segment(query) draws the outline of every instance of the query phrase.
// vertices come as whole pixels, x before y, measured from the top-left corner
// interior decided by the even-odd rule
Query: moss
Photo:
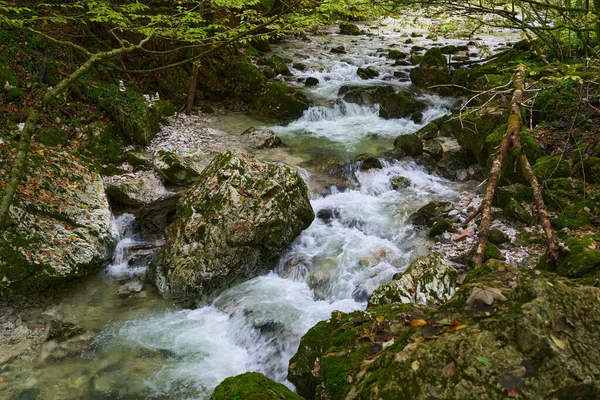
[[[504,208],[504,212],[507,217],[513,220],[521,222],[526,224],[530,224],[533,222],[533,218],[531,214],[526,210],[525,210],[518,200],[512,199]]]
[[[273,56],[267,61],[267,65],[271,67],[275,73],[275,74],[279,75],[279,74],[287,76],[292,75],[286,63],[281,57],[277,56]]]
[[[18,81],[17,76],[13,70],[10,67],[6,66],[1,66],[0,69],[0,87],[4,87],[7,81],[11,86],[16,86],[18,85]]]
[[[418,131],[416,133],[417,136],[423,140],[427,140],[436,138],[438,136],[439,132],[439,127],[434,122],[430,122],[425,126]]]
[[[436,221],[431,228],[428,233],[430,237],[434,237],[446,232],[451,232],[455,230],[453,227],[453,222],[448,219],[443,219]]]
[[[386,119],[397,118],[404,118],[409,117],[414,113],[423,111],[425,108],[425,104],[409,95],[401,92],[402,93],[390,93],[382,100],[379,112],[379,116]]]
[[[574,229],[580,228],[584,226],[600,226],[600,196],[595,197],[567,206],[558,216],[556,220],[556,227],[559,229],[567,228]]]
[[[418,87],[427,88],[431,88],[432,86],[443,85],[450,82],[450,78],[448,74],[444,69],[436,68],[430,68],[418,67],[410,70],[410,78],[412,83]],[[446,87],[433,88],[435,90],[444,95],[451,95],[452,93],[450,88]],[[420,63],[423,65],[425,61],[424,60]]]
[[[493,205],[497,207],[504,208],[512,199],[516,200],[520,202],[524,202],[533,201],[533,191],[530,186],[526,186],[520,183],[515,183],[510,185],[504,186],[497,188],[493,201]]]
[[[447,64],[446,56],[443,55],[440,48],[430,48],[425,54],[421,63],[421,67],[436,67],[445,68]]]
[[[448,202],[431,202],[418,210],[409,217],[409,221],[413,224],[431,227],[437,221],[444,218],[447,218],[448,214],[453,208],[452,203]]]
[[[408,56],[408,54],[399,50],[395,49],[388,51],[387,57],[390,59],[397,60],[402,60],[407,58]]]
[[[354,36],[361,35],[360,29],[357,25],[347,22],[341,22],[339,26],[340,32],[340,34],[345,35],[352,35]]]
[[[600,233],[595,235],[576,237],[567,239],[565,243],[569,251],[561,254],[558,264],[555,270],[557,274],[571,278],[592,277],[596,277],[600,276]],[[554,270],[554,268],[550,262],[547,254],[544,254],[539,260],[538,267],[543,269]]]
[[[370,67],[366,67],[368,68],[358,68],[356,73],[361,79],[366,80],[377,78],[379,76],[379,72],[374,69]]]
[[[50,146],[65,145],[67,141],[69,136],[68,132],[62,129],[47,129],[45,130],[38,130],[36,133],[36,142],[46,145]]]
[[[404,156],[413,157],[421,155],[423,152],[423,141],[415,134],[406,134],[397,136],[394,142],[394,148],[399,156]]]
[[[253,105],[253,110],[257,115],[282,121],[290,121],[299,118],[308,107],[308,99],[303,95],[296,92],[284,85],[279,83],[274,83],[267,87],[267,89],[257,96]]]
[[[219,384],[210,398],[212,400],[279,400],[283,399],[290,400],[301,400],[302,398],[280,383],[275,382],[256,372],[248,372],[243,374],[227,378]]]
[[[572,169],[569,163],[560,156],[545,156],[538,159],[533,166],[533,170],[537,178],[542,182],[551,178],[569,178],[572,174]]]
[[[13,87],[5,94],[5,98],[7,102],[13,102],[18,103],[22,102],[24,97],[24,93],[20,88],[14,87]]]
[[[508,236],[500,230],[496,228],[492,228],[489,232],[489,237],[488,237],[490,242],[496,245],[500,245],[509,242],[510,240]]]

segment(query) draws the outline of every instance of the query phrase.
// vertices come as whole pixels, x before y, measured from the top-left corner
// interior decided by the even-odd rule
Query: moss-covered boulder
[[[361,78],[361,79],[366,80],[377,78],[379,76],[379,72],[371,67],[363,68],[358,67],[356,74]]]
[[[369,106],[378,103],[382,103],[386,97],[395,93],[394,87],[389,86],[343,86],[338,90],[338,95],[343,96],[343,100],[349,103],[356,103],[356,104]]]
[[[513,199],[505,206],[503,210],[505,215],[509,218],[513,220],[527,224],[531,224],[533,220],[531,213],[524,208],[519,201]]]
[[[545,156],[538,159],[533,166],[533,170],[538,180],[543,181],[552,178],[569,178],[572,174],[572,169],[568,161],[560,156]]]
[[[409,55],[409,54],[396,49],[391,49],[393,50],[389,50],[387,54],[387,58],[393,60],[402,60],[406,59]]]
[[[160,150],[155,153],[152,161],[154,170],[159,177],[167,183],[174,185],[186,186],[191,184],[197,179],[204,168],[211,161],[211,156],[199,150],[188,149],[184,149],[176,153],[165,150]]]
[[[495,207],[505,208],[508,203],[514,199],[519,202],[524,202],[533,201],[533,191],[530,186],[526,186],[520,183],[515,183],[509,185],[498,187],[494,195],[493,204]]]
[[[444,150],[442,145],[439,140],[434,139],[430,139],[423,142],[423,152],[429,154],[436,162],[441,160],[444,156]]]
[[[410,179],[406,177],[402,176],[393,176],[390,181],[391,185],[394,190],[400,190],[405,188],[410,187],[411,183]]]
[[[472,160],[471,155],[460,147],[452,147],[444,150],[442,159],[437,162],[434,167],[436,173],[441,176],[448,179],[461,181],[470,177],[468,169],[471,164],[470,160]]]
[[[241,136],[245,145],[250,148],[257,149],[262,149],[279,147],[283,147],[284,145],[280,138],[272,131],[267,129],[259,129],[252,127],[243,132]]]
[[[599,341],[600,321],[592,316],[600,313],[600,288],[576,284],[563,278],[541,277],[518,280],[518,274],[509,267],[503,267],[498,270],[479,269],[447,304],[436,310],[408,305],[391,305],[371,308],[349,314],[333,313],[331,319],[317,324],[304,337],[295,356],[291,359],[288,377],[296,386],[299,393],[308,399],[497,399],[514,397],[528,399],[551,398],[565,400],[575,398],[597,398],[600,394],[600,384],[596,378],[600,356]]]
[[[510,242],[510,239],[506,233],[505,233],[501,230],[497,228],[490,228],[488,238],[489,242],[495,245],[499,245]]]
[[[352,23],[348,22],[341,22],[339,26],[339,33],[343,35],[350,35],[354,36],[361,35],[361,33],[360,28],[356,25]]]
[[[432,306],[443,304],[453,296],[457,288],[458,274],[452,267],[448,265],[438,252],[427,256],[418,258],[412,262],[405,272],[396,277],[391,281],[377,288],[369,298],[369,307],[384,305],[394,303],[409,303]]]
[[[557,228],[560,229],[566,228],[575,229],[587,226],[600,226],[600,196],[597,196],[566,206],[558,216],[555,222]]]
[[[88,162],[65,151],[54,148],[34,147],[28,157],[29,163],[27,172],[18,188],[9,212],[10,222],[7,228],[0,231],[0,295],[27,294],[65,282],[70,278],[88,275],[109,260],[117,234],[112,225],[112,214],[105,194],[103,181]],[[0,187],[4,185],[15,152],[2,145],[0,149]]]
[[[274,56],[267,60],[267,65],[271,67],[275,73],[275,74],[280,75],[288,76],[292,75],[284,59],[278,56]]]
[[[428,233],[429,237],[435,237],[447,232],[455,232],[456,230],[453,223],[450,219],[442,219],[435,222],[431,227]]]
[[[425,104],[406,93],[401,92],[399,93],[391,93],[384,98],[380,105],[379,116],[386,119],[411,117],[415,113],[423,111],[425,108]]]
[[[478,245],[477,242],[470,250],[463,253],[459,255],[453,260],[470,268],[475,265],[476,254]],[[488,242],[486,246],[486,250],[484,254],[484,262],[496,260],[504,261],[506,257],[502,254],[500,250],[494,243]]]
[[[449,215],[449,212],[453,210],[453,205],[449,202],[432,202],[422,207],[414,213],[410,215],[409,222],[415,225],[430,227],[436,222],[443,219],[447,219]]]
[[[319,85],[320,83],[319,79],[314,77],[309,77],[304,81],[305,86],[310,87],[314,87]]]
[[[280,383],[275,382],[256,372],[248,372],[243,374],[227,378],[218,385],[209,400],[302,400],[302,398]]]
[[[421,155],[423,152],[423,141],[415,134],[406,134],[397,136],[394,142],[394,148],[400,157],[401,156],[415,157]]]
[[[148,168],[152,166],[152,156],[149,152],[139,151],[130,151],[125,154],[126,161],[134,167]]]
[[[596,278],[600,276],[600,234],[597,233],[593,235],[586,235],[570,238],[565,241],[566,249],[562,250],[559,260],[558,265],[554,266],[550,261],[548,254],[542,255],[539,260],[538,267],[556,272],[557,274],[571,278],[592,277]]]
[[[448,74],[444,69],[434,67],[428,68],[420,66],[412,69],[410,72],[410,78],[412,83],[417,86],[423,88],[431,88],[434,86],[447,84],[450,82],[450,78]],[[452,94],[450,89],[446,87],[432,88],[444,95],[449,95]],[[423,64],[422,60],[421,64]]]
[[[279,83],[275,83],[268,86],[266,89],[259,93],[254,102],[252,108],[253,113],[259,116],[283,122],[288,122],[299,118],[309,106],[308,100],[305,96],[291,88]]]
[[[360,169],[363,170],[382,169],[383,167],[380,159],[372,154],[365,153],[357,156],[355,161],[360,164]]]
[[[578,164],[577,168],[575,169],[575,173],[580,176],[582,176],[584,171],[586,181],[593,184],[600,183],[600,157],[589,157],[583,160],[582,164]]]
[[[0,87],[4,88],[6,86],[16,86],[18,85],[18,81],[16,73],[10,67],[6,66],[1,66],[0,69]]]
[[[179,201],[176,221],[170,226],[167,242],[160,261],[153,268],[152,276],[161,293],[168,293],[177,301],[188,305],[213,294],[235,281],[249,278],[270,269],[273,261],[315,218],[308,198],[306,185],[297,171],[283,164],[265,162],[228,151],[217,155],[203,171],[195,184]]]
[[[433,122],[430,122],[425,126],[418,131],[416,132],[417,136],[423,140],[428,140],[433,139],[437,137],[439,133],[439,129],[438,125]]]
[[[116,177],[110,181],[106,188],[106,193],[112,205],[127,207],[139,207],[152,202],[170,194],[170,192],[165,188],[160,180],[151,172],[142,172],[134,175],[128,175]]]
[[[445,68],[447,65],[447,59],[442,52],[440,48],[431,48],[425,53],[421,62],[421,66],[426,68],[433,67]]]
[[[24,91],[17,87],[13,87],[7,92],[6,92],[4,96],[6,101],[9,102],[19,103],[23,101],[24,95]]]

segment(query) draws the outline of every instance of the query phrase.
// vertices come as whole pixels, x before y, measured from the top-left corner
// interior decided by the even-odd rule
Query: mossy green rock
[[[392,93],[385,97],[381,103],[379,112],[379,116],[386,119],[397,118],[404,118],[409,117],[413,114],[421,111],[425,109],[425,104],[408,94],[400,92],[401,93]]]
[[[592,277],[596,278],[600,276],[600,234],[586,235],[579,237],[573,237],[566,240],[565,244],[569,251],[562,250],[560,255],[557,267],[551,264],[549,257],[547,253],[541,256],[538,265],[539,268],[550,270],[555,272],[560,275],[571,278]]]
[[[448,265],[439,253],[434,253],[427,256],[418,258],[413,261],[404,273],[376,289],[369,299],[369,308],[393,303],[409,303],[434,306],[443,304],[453,296],[457,288],[458,274],[452,267]]]
[[[526,186],[520,183],[515,183],[510,185],[498,187],[495,193],[493,201],[493,205],[497,207],[504,208],[512,199],[522,202],[529,201],[533,201],[533,191],[530,186]]]
[[[257,96],[252,106],[253,112],[259,116],[265,117],[283,122],[295,120],[302,116],[305,110],[309,108],[308,100],[305,96],[280,83],[276,83],[269,86]]]
[[[434,139],[430,139],[423,142],[423,152],[431,155],[434,160],[439,161],[444,157],[444,152],[442,144],[438,140]]]
[[[475,244],[469,251],[462,254],[457,257],[455,261],[456,261],[468,267],[473,267],[475,264],[476,253],[478,245],[479,244]],[[501,252],[499,248],[495,244],[488,242],[486,246],[486,250],[484,256],[484,261],[492,260],[493,259],[503,261],[505,260],[505,256]]]
[[[572,169],[568,161],[560,156],[545,156],[538,159],[533,166],[533,170],[538,180],[543,181],[552,178],[562,178],[560,177],[569,178],[572,174]]]
[[[394,142],[394,148],[400,156],[404,156],[413,157],[421,155],[423,152],[423,141],[415,134],[406,134],[397,136]]]
[[[13,70],[7,66],[1,66],[0,69],[0,87],[3,88],[6,84],[7,83],[11,86],[16,86],[18,85],[18,81],[16,73]]]
[[[510,242],[510,238],[503,232],[500,229],[496,228],[491,228],[489,232],[488,238],[489,242],[495,245],[499,245]]]
[[[566,206],[558,216],[556,220],[556,228],[561,229],[566,228],[575,229],[586,226],[600,226],[600,196],[595,196],[595,197],[584,200],[571,205]]]
[[[237,280],[247,279],[268,270],[271,264],[292,241],[297,236],[313,222],[314,214],[308,199],[307,187],[297,170],[280,163],[269,163],[228,151],[218,154],[202,172],[196,182],[179,201],[176,220],[169,228],[168,239],[159,262],[153,267],[152,276],[159,290],[165,294],[169,294],[177,301],[187,305],[210,296]]]
[[[387,55],[388,58],[394,60],[402,60],[407,58],[408,56],[408,54],[399,50],[393,49],[394,50],[390,50]]]
[[[281,57],[277,56],[273,56],[267,61],[267,65],[271,67],[275,73],[279,75],[280,74],[286,76],[292,75],[286,63]]]
[[[378,103],[382,103],[385,98],[390,95],[395,94],[394,88],[390,86],[369,86],[365,87],[343,86],[339,90],[338,95],[343,96],[343,100],[350,103],[356,103],[356,104],[369,106]]]
[[[212,400],[301,400],[303,399],[283,385],[267,378],[262,374],[255,372],[248,372],[243,374],[227,378],[218,385],[210,398]]]
[[[35,137],[37,142],[45,145],[50,146],[66,145],[69,135],[69,132],[63,129],[46,129],[44,130],[38,129]]]
[[[417,86],[423,88],[430,88],[434,86],[447,84],[450,82],[450,78],[447,72],[443,69],[433,67],[429,68],[421,67],[416,67],[410,71],[410,78],[412,83]],[[446,87],[439,87],[434,89],[444,95],[451,95],[452,93],[450,89]],[[422,60],[421,64],[423,64]]]
[[[533,220],[531,213],[524,208],[518,200],[512,199],[504,208],[504,214],[509,218],[513,220],[527,224],[531,224]]]
[[[430,237],[434,237],[442,234],[446,232],[451,232],[455,231],[455,229],[451,220],[447,219],[442,219],[435,222],[430,229],[428,234]]]
[[[186,149],[176,153],[163,150],[158,151],[154,156],[152,161],[154,170],[158,176],[166,182],[175,185],[185,186],[191,184],[197,179],[204,168],[210,162],[211,158],[209,155],[199,150]]]
[[[17,87],[13,87],[5,94],[5,98],[7,102],[20,102],[22,101],[24,97],[24,93],[21,89]]]
[[[372,68],[372,67],[369,67],[365,68],[358,68],[356,73],[361,79],[366,80],[377,78],[379,76],[379,72]]]
[[[71,278],[88,275],[108,261],[115,243],[117,234],[112,225],[112,214],[105,194],[103,181],[88,162],[65,151],[54,148],[38,147],[28,155],[28,168],[22,183],[18,188],[9,212],[10,225],[0,232],[0,296],[31,293],[66,282]],[[5,182],[10,165],[7,148],[0,148],[0,182]]]
[[[428,140],[433,139],[437,137],[439,133],[439,129],[438,125],[433,122],[430,122],[425,126],[418,131],[416,132],[417,136],[423,140]]]
[[[354,36],[361,35],[360,29],[357,25],[347,22],[341,22],[339,26],[339,30],[340,34],[345,35],[352,35]]]
[[[469,167],[471,158],[467,152],[460,148],[451,148],[444,151],[442,159],[438,162],[437,161],[436,173],[441,176],[448,179],[461,181],[466,179],[469,175],[466,169]]]
[[[398,190],[406,188],[410,186],[411,182],[409,178],[402,176],[395,176],[391,178],[391,185],[394,190]]]
[[[431,202],[418,210],[409,217],[409,222],[415,225],[425,226],[432,227],[434,223],[442,219],[448,218],[448,214],[453,208],[452,203],[448,202]]]
[[[442,52],[440,48],[431,48],[425,53],[421,62],[421,67],[429,68],[430,67],[436,67],[445,68],[447,64],[447,59]]]
[[[589,317],[600,314],[600,288],[577,284],[563,278],[542,277],[519,280],[519,286],[511,290],[505,282],[516,281],[517,274],[506,267],[501,271],[482,271],[483,266],[477,270],[478,277],[467,282],[447,304],[435,310],[408,305],[374,307],[350,314],[334,313],[330,320],[320,322],[305,335],[296,354],[291,361],[288,375],[300,394],[309,399],[506,399],[517,393],[518,398],[529,399],[551,398],[566,400],[577,397],[591,399],[600,397],[600,385],[595,374],[600,353],[600,320]],[[466,301],[473,291],[495,287],[508,301],[495,300],[490,307],[476,299],[468,306]],[[429,321],[425,326],[412,326],[411,321]],[[459,321],[461,329],[451,325],[455,321]]]

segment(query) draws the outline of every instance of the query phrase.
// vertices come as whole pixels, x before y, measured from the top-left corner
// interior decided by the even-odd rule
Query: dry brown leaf
[[[289,369],[294,369],[296,367],[297,363],[295,361],[293,364],[292,362],[289,366]]]
[[[415,319],[417,320],[412,320],[410,323],[411,326],[416,327],[421,327],[427,325],[427,322],[423,319]]]
[[[412,367],[413,371],[417,371],[419,369],[420,365],[419,361],[417,360],[416,360],[411,364],[411,369]]]
[[[508,397],[513,397],[513,398],[517,396],[517,393],[515,389],[513,389],[508,392]]]
[[[455,366],[454,362],[451,362],[445,366],[442,370],[442,375],[445,377],[452,377],[454,374],[455,370]]]
[[[468,305],[472,305],[477,299],[487,305],[493,305],[494,300],[503,301],[507,300],[505,296],[501,292],[499,289],[487,287],[483,286],[484,287],[474,287],[470,296],[466,302]]]
[[[566,347],[566,342],[562,340],[559,339],[553,335],[550,335],[552,340],[559,349],[564,350]]]

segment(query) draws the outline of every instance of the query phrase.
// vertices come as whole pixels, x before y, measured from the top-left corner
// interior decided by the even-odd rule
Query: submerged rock
[[[219,384],[210,398],[210,400],[231,400],[235,399],[244,400],[302,400],[302,398],[280,383],[275,382],[256,372],[248,372],[243,374],[227,378]]]
[[[228,151],[217,155],[202,173],[197,182],[179,201],[177,219],[169,229],[168,239],[159,262],[153,266],[152,276],[161,292],[168,293],[177,301],[188,304],[208,296],[237,280],[246,279],[266,271],[272,262],[302,230],[307,228],[315,217],[308,198],[306,185],[297,171],[283,164],[265,162]]]
[[[509,266],[499,269],[484,266],[471,273],[462,287],[448,303],[436,310],[409,304],[394,303],[348,314],[335,312],[329,320],[318,323],[302,339],[297,353],[290,361],[288,378],[296,387],[299,394],[308,399],[366,399],[375,398],[406,399],[475,399],[492,399],[514,397],[528,399],[551,398],[565,400],[575,398],[597,398],[600,394],[600,384],[596,378],[600,353],[597,343],[600,338],[600,322],[591,316],[600,314],[600,288],[582,285],[560,278],[541,276],[521,277]]]
[[[366,153],[357,156],[356,161],[360,163],[361,167],[360,168],[361,170],[382,169],[383,167],[382,163],[381,162],[378,158],[371,154]]]
[[[369,307],[377,306],[394,303],[410,303],[430,306],[443,304],[453,296],[457,288],[458,274],[452,267],[447,264],[438,252],[424,257],[418,258],[411,263],[407,270],[398,277],[376,289],[369,298]]]
[[[66,151],[53,148],[38,147],[30,153],[27,173],[18,189],[9,211],[10,223],[6,229],[0,231],[0,295],[22,294],[43,289],[66,281],[70,278],[88,275],[110,259],[112,249],[116,241],[117,232],[112,223],[112,216],[104,189],[103,180],[85,160],[75,157]],[[10,161],[7,151],[0,147],[0,182],[5,182]]]

